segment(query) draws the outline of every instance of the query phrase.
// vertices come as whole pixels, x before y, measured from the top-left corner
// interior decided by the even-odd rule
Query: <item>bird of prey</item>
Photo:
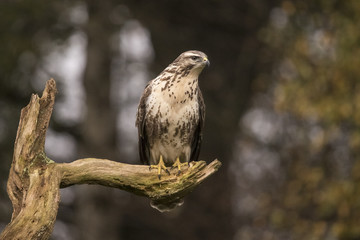
[[[156,168],[160,180],[162,171],[169,173],[167,167],[176,167],[179,175],[182,166],[190,161],[194,161],[198,160],[202,138],[202,133],[205,115],[205,107],[203,98],[199,87],[198,78],[205,66],[210,64],[206,54],[202,52],[193,50],[184,52],[179,56],[154,79],[149,82],[145,88],[138,107],[136,121],[136,125],[138,129],[140,159],[145,164],[149,164],[151,169]]]

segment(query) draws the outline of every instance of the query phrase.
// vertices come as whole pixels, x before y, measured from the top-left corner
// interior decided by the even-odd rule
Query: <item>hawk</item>
[[[145,164],[150,164],[150,169],[154,168],[158,170],[158,177],[161,178],[161,170],[165,171],[169,174],[167,167],[177,167],[179,175],[180,174],[182,165],[194,161],[198,160],[202,138],[202,133],[205,115],[205,107],[203,98],[199,87],[198,78],[205,66],[210,64],[206,54],[202,52],[193,50],[184,52],[180,55],[154,79],[149,82],[145,88],[138,107],[136,121],[136,126],[138,129],[140,159]]]

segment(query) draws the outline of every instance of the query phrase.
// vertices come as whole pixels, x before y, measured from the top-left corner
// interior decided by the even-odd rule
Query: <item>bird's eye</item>
[[[199,58],[196,56],[192,56],[191,59],[193,60],[197,60]]]

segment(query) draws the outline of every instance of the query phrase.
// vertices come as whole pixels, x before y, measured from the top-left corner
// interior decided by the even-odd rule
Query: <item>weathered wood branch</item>
[[[11,221],[0,235],[0,239],[48,239],[51,234],[57,214],[60,198],[59,189],[76,184],[97,184],[121,189],[139,195],[147,197],[157,204],[167,205],[177,201],[185,196],[204,180],[218,170],[221,165],[219,161],[215,160],[207,166],[204,161],[194,162],[177,177],[174,171],[169,175],[164,174],[160,181],[155,173],[150,171],[148,166],[124,164],[104,159],[89,158],[85,159],[80,159],[70,163],[56,163],[49,159],[44,152],[45,137],[54,105],[56,90],[55,80],[51,79],[47,83],[41,98],[36,95],[32,95],[30,102],[21,112],[20,120],[14,147],[14,153],[8,181],[7,190],[13,205],[13,212]]]

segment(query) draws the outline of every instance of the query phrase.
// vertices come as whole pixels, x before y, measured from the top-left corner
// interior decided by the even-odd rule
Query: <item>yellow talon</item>
[[[189,164],[188,162],[182,163],[181,164],[180,160],[178,156],[175,162],[172,166],[172,168],[173,168],[177,167],[178,171],[177,175],[180,175],[181,171],[181,166],[186,165],[188,166]]]
[[[161,170],[162,170],[166,171],[170,176],[170,173],[168,169],[166,167],[164,163],[162,155],[160,155],[160,159],[158,164],[156,165],[150,165],[149,170],[153,169],[157,169],[158,171],[158,177],[160,181],[161,178]]]

